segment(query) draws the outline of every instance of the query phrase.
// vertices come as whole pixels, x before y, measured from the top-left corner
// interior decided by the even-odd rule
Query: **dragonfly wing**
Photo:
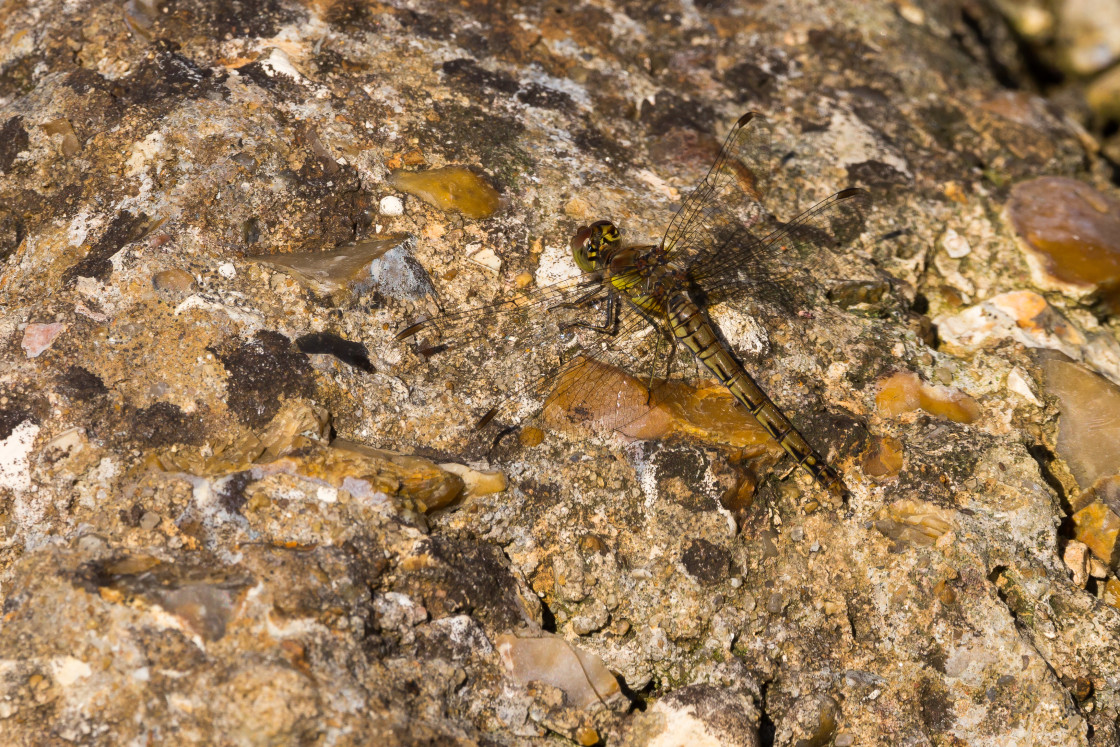
[[[609,321],[605,311],[613,287],[592,274],[520,294],[512,300],[463,312],[440,315],[411,325],[398,333],[398,339],[419,339],[418,353],[428,358],[438,357],[458,398],[473,403],[477,419],[474,424],[479,430],[491,424],[507,429],[526,424],[540,412],[546,397],[560,398],[572,412],[586,413],[602,427],[613,428],[622,420],[638,418],[622,406],[617,384],[612,375],[612,366],[625,366],[629,370],[647,370],[657,333],[649,322],[619,298],[619,319],[613,335],[570,325],[577,323],[599,325]],[[456,366],[445,365],[444,358],[453,358]]]
[[[558,415],[599,431],[616,430],[626,432],[628,427],[650,414],[652,402],[667,373],[666,365],[672,344],[666,336],[666,332],[652,325],[648,319],[627,304],[621,310],[618,333],[589,342],[580,355],[542,385],[542,391],[547,395],[546,418],[551,419]]]
[[[751,111],[740,118],[729,134],[710,170],[684,202],[669,225],[662,240],[666,260],[683,260],[687,264],[698,251],[702,251],[704,245],[718,240],[714,235],[700,242],[705,225],[712,225],[705,220],[712,206],[736,205],[736,223],[749,225],[765,216],[766,211],[761,202],[769,186],[771,129],[764,116]]]
[[[834,250],[854,240],[863,230],[871,203],[869,194],[860,188],[849,188],[832,195],[766,235],[759,237],[742,225],[735,227],[734,220],[717,206],[710,206],[708,215],[696,222],[694,243],[700,248],[697,259],[689,269],[693,279],[714,299],[723,300],[746,293],[790,307],[792,303],[789,291],[794,274],[806,269],[822,275],[824,267],[835,258]]]

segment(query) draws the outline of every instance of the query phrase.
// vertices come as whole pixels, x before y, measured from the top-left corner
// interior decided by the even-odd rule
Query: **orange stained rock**
[[[903,465],[903,442],[893,436],[875,437],[871,448],[863,459],[862,468],[865,474],[875,479],[885,479],[894,477],[898,475]]]
[[[1102,600],[1109,605],[1120,608],[1120,581],[1113,578],[1106,581],[1102,596]]]
[[[418,197],[440,210],[457,212],[471,219],[480,220],[492,216],[501,206],[500,195],[486,180],[470,169],[460,166],[448,166],[419,172],[411,172],[398,169],[391,172],[388,181],[396,189]]]
[[[646,382],[622,370],[593,359],[589,359],[571,370],[557,382],[546,401],[544,415],[546,420],[560,426],[572,422],[598,430],[616,430],[628,437],[641,440],[662,438],[674,434],[687,435],[740,448],[771,444],[771,438],[752,416],[736,402],[726,388],[717,385],[695,388],[678,381],[655,380],[652,399]]]
[[[957,422],[968,423],[974,422],[979,416],[979,404],[966,394],[950,387],[927,385],[915,373],[905,371],[892,374],[880,380],[876,400],[876,406],[885,417],[892,417],[911,412],[920,408],[930,414]]]
[[[1120,519],[1105,503],[1093,502],[1073,515],[1075,539],[1087,545],[1094,555],[1111,566],[1115,563],[1117,538],[1120,533]]]
[[[1017,184],[1012,189],[1007,208],[1007,216],[1025,251],[1036,260],[1042,273],[1050,279],[1091,289],[1096,288],[1114,291],[1120,286],[1120,201],[1078,180],[1061,177],[1043,177]]]

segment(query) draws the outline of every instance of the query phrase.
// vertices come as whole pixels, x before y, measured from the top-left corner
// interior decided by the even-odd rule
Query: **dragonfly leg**
[[[677,348],[675,340],[671,330],[667,329],[652,316],[640,308],[635,307],[639,314],[657,331],[659,338],[650,362],[649,379],[647,383],[647,407],[652,403],[653,382],[656,374],[657,364],[659,358],[660,348],[663,341],[668,342],[669,346],[669,353],[665,358],[666,362],[664,380],[668,381],[671,376]]]
[[[600,325],[585,321],[579,321],[571,322],[562,326],[561,330],[577,327],[612,336],[617,333],[619,316],[618,297],[617,293],[612,291],[607,297],[607,303],[604,318]],[[591,296],[587,296],[574,302],[559,304],[550,308],[568,308],[577,309],[581,307],[581,302],[585,301]]]

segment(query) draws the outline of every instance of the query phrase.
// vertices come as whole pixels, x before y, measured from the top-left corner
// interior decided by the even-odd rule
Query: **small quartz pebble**
[[[389,175],[389,184],[396,189],[416,196],[440,210],[457,212],[468,218],[479,220],[487,218],[494,214],[501,205],[500,195],[485,179],[470,169],[460,166],[449,166],[416,173],[397,169]]]
[[[399,197],[392,195],[388,195],[380,199],[379,206],[379,210],[382,215],[389,216],[399,216],[403,214],[404,210],[403,202]]]
[[[233,279],[236,275],[236,269],[232,263],[227,262],[219,265],[217,272],[225,279]]]
[[[971,251],[971,247],[966,238],[962,236],[951,228],[946,231],[942,237],[942,245],[945,249],[947,254],[952,258],[957,259],[967,256]]]
[[[467,250],[469,259],[495,272],[499,271],[501,267],[501,259],[497,255],[492,248],[479,245],[468,245]]]
[[[250,257],[253,261],[267,264],[289,274],[301,284],[321,294],[335,296],[340,303],[358,298],[374,288],[384,295],[400,300],[418,300],[434,293],[430,280],[424,269],[410,253],[415,240],[404,234],[386,234],[381,237],[342,246],[326,251],[287,254],[257,255]]]
[[[1083,293],[1099,289],[1107,295],[1120,285],[1120,201],[1076,180],[1063,177],[1043,177],[1014,185],[1006,209],[1007,216],[1029,261],[1036,284],[1043,288],[1074,293]]]
[[[750,696],[733,688],[704,683],[689,685],[671,691],[642,713],[634,713],[636,724],[635,732],[642,734],[641,742],[625,742],[629,744],[641,744],[647,747],[715,747],[756,747],[760,744],[758,731],[759,713]]]
[[[878,511],[873,524],[877,531],[896,543],[925,546],[932,545],[942,536],[955,528],[956,522],[955,513],[926,502],[910,499],[901,499]]]
[[[1018,394],[1035,406],[1041,406],[1041,403],[1035,395],[1024,373],[1018,368],[1014,368],[1009,373],[1007,379],[1007,385],[1009,390]]]
[[[25,328],[21,346],[28,358],[36,358],[52,345],[59,335],[66,329],[66,325],[62,323],[54,323],[44,324],[32,323]]]
[[[142,516],[139,523],[140,528],[149,531],[155,529],[160,524],[161,518],[159,514],[151,511],[146,511]]]

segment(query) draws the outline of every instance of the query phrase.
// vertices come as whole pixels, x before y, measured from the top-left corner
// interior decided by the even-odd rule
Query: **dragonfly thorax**
[[[598,221],[588,226],[583,226],[576,233],[571,242],[571,247],[576,264],[585,272],[593,272],[606,266],[610,261],[611,255],[621,244],[620,232],[614,224],[609,221]]]

